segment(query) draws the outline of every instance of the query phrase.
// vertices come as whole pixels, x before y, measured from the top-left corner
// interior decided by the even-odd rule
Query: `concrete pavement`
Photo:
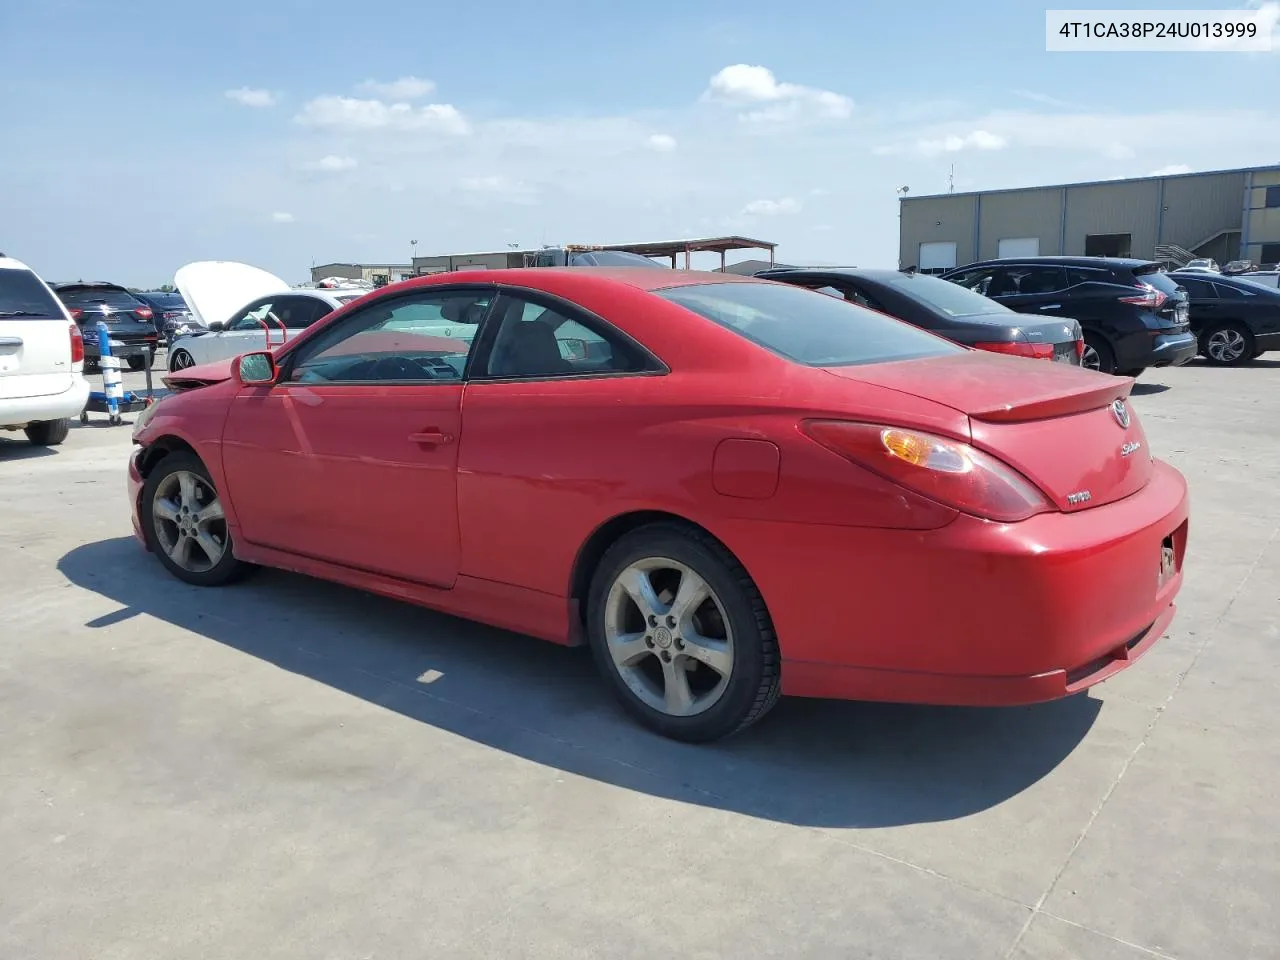
[[[1264,358],[1241,370],[1192,367],[1145,374],[1134,396],[1154,451],[1186,472],[1194,497],[1186,584],[1172,631],[1135,667],[1079,698],[1029,709],[977,710],[787,701],[750,732],[711,748],[676,745],[641,732],[615,709],[584,654],[294,576],[268,572],[229,590],[195,590],[173,580],[132,542],[122,484],[129,429],[79,425],[55,453],[0,438],[0,863],[0,957],[123,958],[683,957],[984,958],[1119,960],[1280,956],[1280,830],[1280,701],[1274,690],[1280,627],[1280,363]]]

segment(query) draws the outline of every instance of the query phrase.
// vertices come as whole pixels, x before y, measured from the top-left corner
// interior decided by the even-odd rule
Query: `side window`
[[[857,305],[882,312],[884,312],[882,305],[874,298],[863,290],[851,285],[847,285],[843,287],[844,299]]]
[[[1187,290],[1188,296],[1193,299],[1218,299],[1218,288],[1210,282],[1195,278],[1179,277],[1175,281]]]
[[[493,318],[498,325],[484,373],[491,378],[541,378],[599,373],[638,372],[644,368],[644,359],[629,343],[612,331],[585,318],[572,317],[539,303],[516,296],[504,295],[499,301]]]
[[[1210,284],[1216,291],[1219,298],[1223,299],[1238,300],[1253,296],[1254,294],[1235,287],[1218,284]]]
[[[997,271],[993,268],[980,268],[961,273],[948,278],[959,285],[982,295],[991,296],[989,290],[993,277]]]
[[[1012,289],[1002,289],[1001,293],[992,293],[988,296],[1011,295],[1034,295],[1055,293],[1066,289],[1068,285],[1066,270],[1061,267],[1032,265],[1011,267],[1005,272],[1007,279],[1012,285]]]
[[[334,309],[326,302],[316,297],[297,296],[281,298],[274,303],[271,311],[284,325],[289,330],[300,330],[305,329],[323,317],[328,315]]]
[[[1073,287],[1081,284],[1093,282],[1105,282],[1106,278],[1105,274],[1099,271],[1082,268],[1075,268],[1069,267],[1067,270],[1067,279],[1068,287]]]
[[[261,321],[265,320],[270,328],[278,331],[278,325],[267,316],[273,305],[273,301],[257,301],[229,323],[226,329],[230,331],[262,331]]]
[[[488,291],[452,291],[423,292],[382,299],[353,313],[300,349],[289,375],[291,381],[310,384],[384,382],[411,383],[461,380],[481,321],[493,294]]]

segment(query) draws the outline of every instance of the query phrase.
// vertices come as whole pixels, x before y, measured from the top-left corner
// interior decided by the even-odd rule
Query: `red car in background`
[[[222,585],[257,565],[287,568],[565,644],[588,643],[609,686],[635,718],[666,736],[700,742],[733,733],[763,716],[781,695],[995,706],[1051,700],[1081,691],[1132,663],[1168,629],[1182,577],[1189,505],[1183,476],[1151,455],[1141,424],[1126,402],[1132,379],[967,349],[905,323],[801,287],[723,274],[622,268],[543,268],[449,273],[402,282],[341,308],[280,348],[169,375],[174,393],[139,416],[129,476],[136,534],[173,574],[192,584]]]

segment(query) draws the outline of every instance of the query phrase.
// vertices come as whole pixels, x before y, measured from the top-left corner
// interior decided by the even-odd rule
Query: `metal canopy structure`
[[[742,236],[724,236],[710,238],[684,239],[669,241],[594,245],[566,244],[565,250],[607,250],[633,253],[649,257],[669,257],[673,269],[677,268],[677,258],[681,253],[684,257],[684,269],[690,269],[690,257],[692,253],[705,252],[719,253],[721,270],[725,267],[725,254],[733,250],[762,249],[768,251],[770,265],[775,263],[776,243]]]

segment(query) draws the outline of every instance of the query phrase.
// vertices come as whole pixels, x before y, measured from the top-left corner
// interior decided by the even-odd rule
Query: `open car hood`
[[[232,367],[235,357],[190,367],[163,375],[161,380],[170,390],[176,393],[223,382],[232,378]]]
[[[241,309],[257,298],[290,290],[289,284],[267,271],[243,263],[231,261],[197,261],[181,267],[175,274],[174,283],[197,321],[207,327],[214,323],[226,323]]]

